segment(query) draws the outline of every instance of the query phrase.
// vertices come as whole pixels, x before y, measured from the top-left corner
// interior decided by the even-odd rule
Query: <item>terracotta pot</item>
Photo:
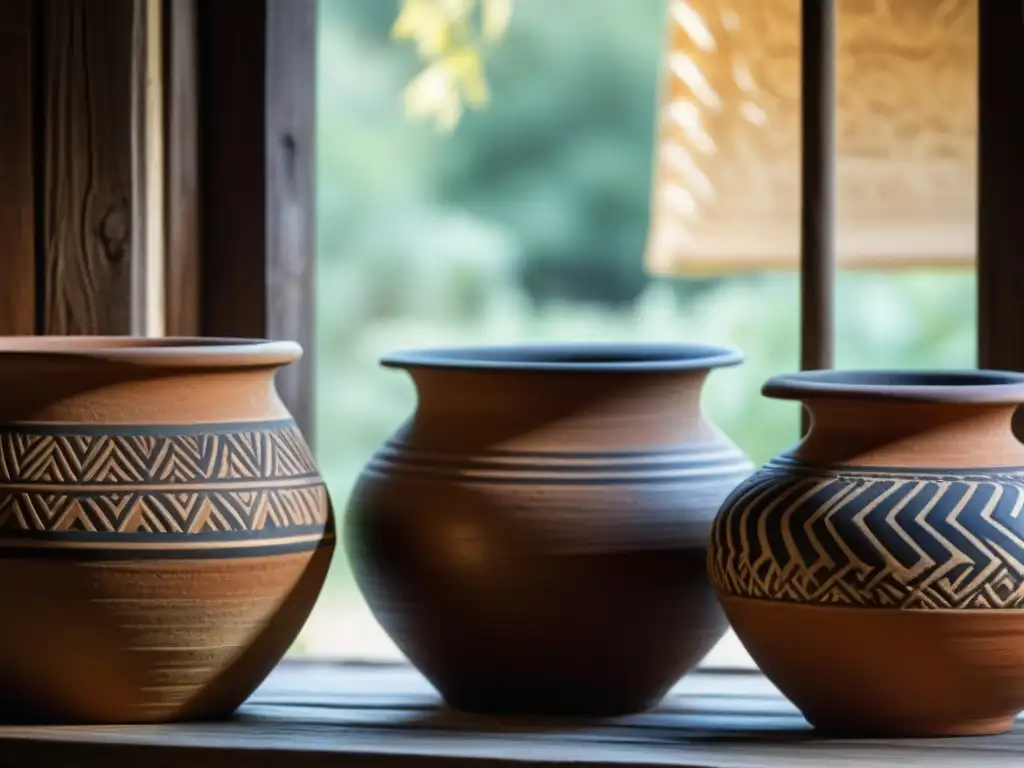
[[[216,717],[230,714],[251,693],[287,650],[309,613],[327,572],[335,537],[327,494],[306,444],[273,387],[274,370],[299,358],[298,345],[245,340],[18,337],[0,339],[0,606],[0,713],[4,718],[125,723]]]
[[[710,574],[734,629],[762,670],[818,728],[869,735],[921,736],[994,733],[1008,729],[1024,704],[1024,505],[1024,448],[1011,432],[1011,417],[1024,396],[1024,374],[987,371],[960,373],[838,372],[818,371],[774,378],[763,388],[766,396],[803,401],[812,415],[812,429],[798,446],[767,464],[733,492],[716,519],[709,560]]]
[[[706,546],[713,514],[726,495],[753,467],[701,414],[700,393],[710,369],[740,362],[738,352],[712,345],[660,345],[579,345],[472,348],[421,351],[391,356],[383,364],[409,371],[420,396],[414,416],[375,454],[356,485],[347,514],[347,542],[357,581],[385,631],[454,708],[492,712],[621,713],[650,707],[717,642],[727,627],[706,577]]]

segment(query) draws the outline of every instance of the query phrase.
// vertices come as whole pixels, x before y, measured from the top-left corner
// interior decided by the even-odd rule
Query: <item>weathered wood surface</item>
[[[797,712],[760,674],[699,672],[685,678],[658,709],[645,714],[602,721],[472,717],[444,710],[431,686],[406,666],[356,666],[291,663],[280,666],[232,722],[128,727],[0,727],[0,765],[71,764],[86,766],[205,766],[259,768],[266,766],[432,766],[446,762],[493,766],[513,764],[771,767],[814,766],[1019,766],[1024,764],[1024,727],[998,737],[921,740],[858,740],[817,738]]]
[[[165,4],[165,111],[167,170],[166,177],[165,332],[173,336],[195,336],[201,333],[200,293],[201,280],[199,153],[198,66],[196,0],[168,0]]]
[[[131,74],[131,168],[132,176],[130,269],[132,284],[130,303],[130,330],[133,335],[158,336],[165,335],[165,245],[167,236],[165,222],[165,184],[166,174],[164,100],[164,0],[133,0],[132,20],[133,24]]]
[[[46,299],[44,331],[51,334],[131,333],[132,167],[133,32],[135,0],[104,0],[102,14],[90,0],[43,0],[41,17],[45,63],[41,89],[45,167],[43,229]]]
[[[35,211],[32,75],[33,71],[32,9],[30,0],[0,0],[0,130],[0,335],[34,333],[36,320]]]

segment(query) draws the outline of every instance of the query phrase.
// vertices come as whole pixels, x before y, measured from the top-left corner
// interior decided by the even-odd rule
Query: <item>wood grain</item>
[[[283,663],[231,722],[129,727],[0,727],[0,765],[69,764],[88,766],[172,766],[268,768],[286,764],[307,767],[435,768],[445,764],[496,767],[524,765],[742,767],[779,768],[797,765],[890,767],[913,765],[971,766],[1019,766],[1024,756],[1024,723],[1004,736],[967,739],[898,740],[848,740],[817,737],[794,708],[758,673],[695,672],[682,680],[657,709],[644,714],[602,721],[475,717],[443,710],[435,691],[409,667]]]
[[[165,162],[164,156],[163,33],[163,0],[133,0],[133,28],[131,73],[132,95],[131,102],[132,198],[131,249],[130,256],[132,283],[131,296],[131,334],[141,336],[163,336],[165,323],[164,292],[164,248],[166,236],[164,220]]]
[[[88,0],[44,0],[43,30],[46,64],[41,88],[44,114],[45,194],[43,259],[45,266],[45,332],[50,334],[131,333],[132,171],[132,110],[133,0],[105,0],[102,14]]]
[[[168,335],[193,336],[201,333],[200,292],[200,223],[198,75],[196,0],[174,0],[165,4],[165,91],[166,169],[165,329]]]
[[[301,362],[280,373],[277,386],[309,441],[313,432],[312,369],[314,237],[313,141],[315,82],[316,0],[223,0],[198,5],[201,80],[201,149],[203,285],[202,313],[204,334],[298,340],[306,352]]]
[[[32,76],[33,57],[30,0],[0,0],[0,114],[4,115],[0,123],[0,334],[32,334],[35,329],[35,302],[34,167]]]

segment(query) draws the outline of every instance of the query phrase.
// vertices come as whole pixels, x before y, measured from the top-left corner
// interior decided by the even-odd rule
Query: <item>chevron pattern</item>
[[[265,427],[248,427],[236,432],[206,432],[190,430],[172,434],[153,433],[151,428],[144,431],[100,434],[65,432],[50,434],[37,428],[30,432],[8,429],[0,432],[0,483],[84,484],[101,483],[192,483],[197,481],[263,479],[301,477],[316,473],[316,466],[301,434],[293,422],[277,422]]]
[[[800,603],[914,609],[967,609],[1024,608],[1024,467],[955,472],[849,467],[821,468],[779,458],[738,486],[727,499],[713,526],[709,555],[709,572],[712,583],[721,594]]]
[[[178,537],[194,534],[240,534],[244,537],[323,531],[330,523],[329,499],[310,452],[294,422],[210,427],[121,427],[103,430],[35,425],[0,430],[0,534],[5,540],[25,534],[119,534],[125,537],[166,534]]]
[[[276,529],[325,526],[328,495],[322,484],[307,487],[235,491],[157,493],[153,492],[73,494],[50,493],[44,494],[0,492],[0,534],[21,531],[49,532],[164,533],[184,534],[270,531]]]

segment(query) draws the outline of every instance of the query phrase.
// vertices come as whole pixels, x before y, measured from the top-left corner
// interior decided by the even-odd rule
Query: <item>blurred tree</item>
[[[360,33],[382,41],[387,40],[389,31],[399,11],[399,0],[319,0],[320,20],[321,27],[334,27],[345,25]]]
[[[441,198],[509,227],[520,237],[523,251],[520,279],[537,300],[567,299],[624,305],[637,297],[648,282],[641,259],[647,223],[647,204],[659,53],[664,11],[663,3],[626,0],[560,0],[556,3],[520,0],[506,38],[486,63],[494,98],[485,112],[467,115],[453,141],[440,145],[437,159],[438,187]]]
[[[413,146],[433,200],[468,212],[509,231],[519,241],[518,281],[538,301],[569,300],[628,306],[650,282],[641,264],[647,227],[654,112],[665,5],[657,0],[561,0],[551,4],[533,0],[519,0],[508,33],[485,62],[493,96],[485,112],[465,114],[454,135],[444,139],[409,124],[402,138],[391,135],[400,158]],[[412,78],[418,66],[414,50],[389,38],[399,7],[397,0],[370,3],[353,0],[324,0],[324,27],[346,29],[347,38],[375,51],[374,58],[388,61],[401,78]],[[674,281],[674,290],[686,296],[710,286],[710,281]],[[340,85],[333,77],[323,98],[339,102],[329,92]],[[337,114],[320,121],[338,131]],[[387,92],[398,103],[397,80]]]

